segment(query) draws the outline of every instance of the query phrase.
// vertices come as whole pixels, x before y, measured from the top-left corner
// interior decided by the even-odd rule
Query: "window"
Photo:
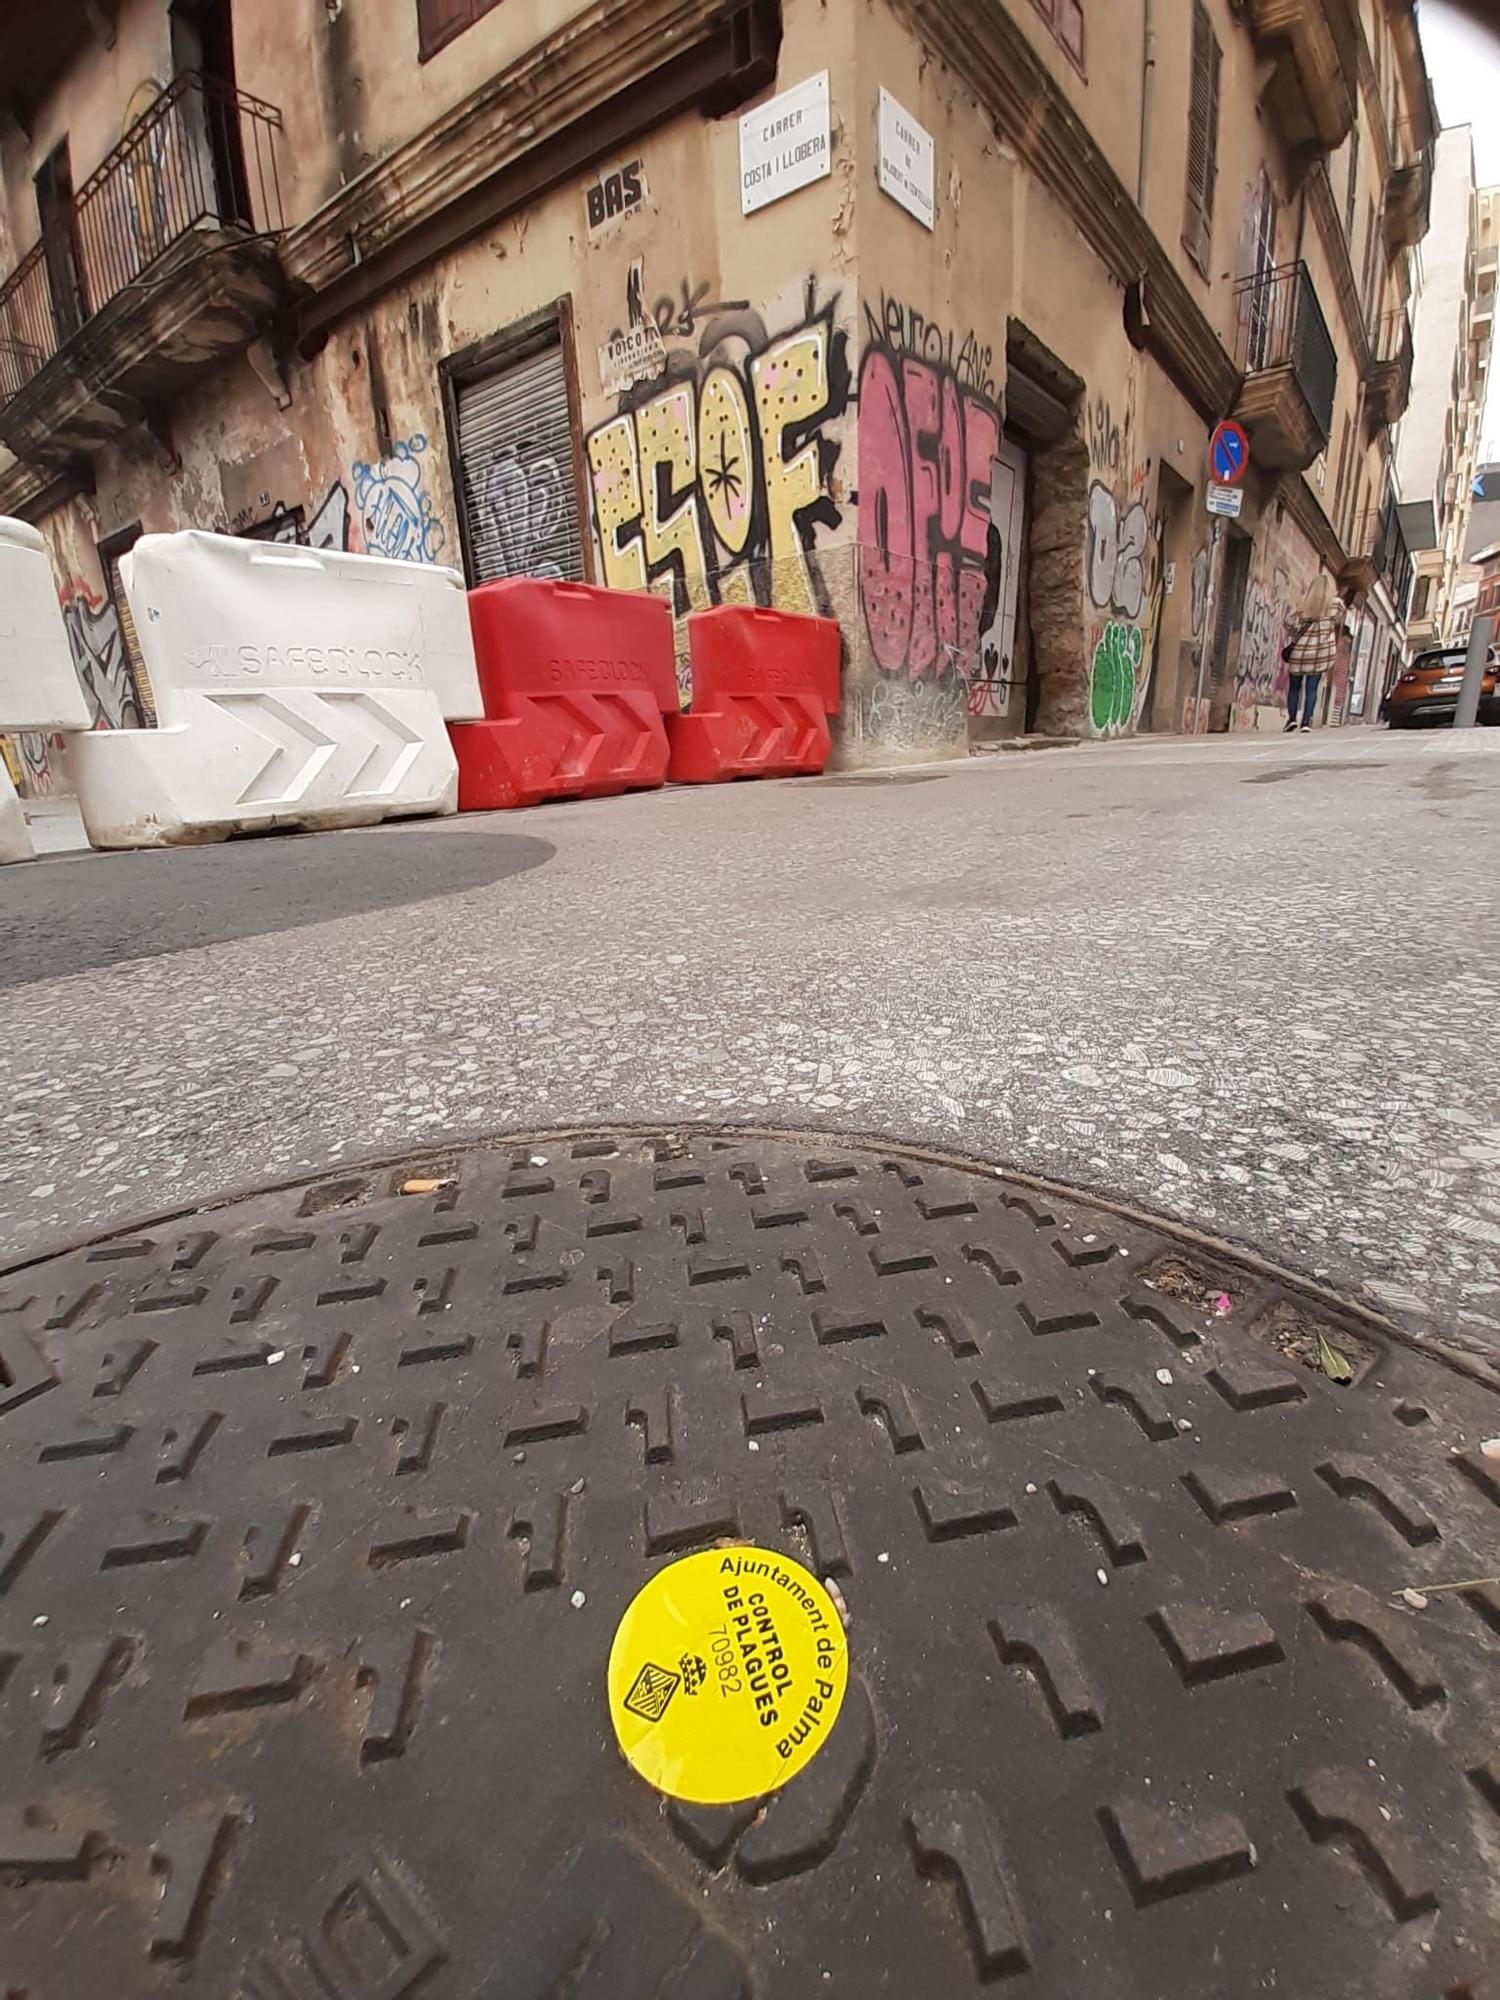
[[[1183,244],[1200,271],[1206,278],[1211,250],[1213,209],[1217,167],[1216,157],[1219,115],[1219,92],[1222,55],[1202,0],[1194,0],[1191,91],[1188,126],[1187,175]]]
[[[1424,574],[1417,578],[1410,613],[1413,622],[1424,620],[1428,617],[1433,577]]]
[[[1064,51],[1082,72],[1084,68],[1084,20],[1082,0],[1032,0],[1032,4],[1046,22]]]
[[[1349,138],[1346,193],[1344,222],[1346,242],[1353,243],[1358,177],[1359,127],[1356,123],[1351,127]]]
[[[1351,437],[1351,417],[1346,413],[1343,420],[1334,501],[1335,520],[1341,519],[1349,468],[1349,457]]]
[[[499,0],[416,0],[419,49],[419,61],[424,62],[428,60],[495,6]]]

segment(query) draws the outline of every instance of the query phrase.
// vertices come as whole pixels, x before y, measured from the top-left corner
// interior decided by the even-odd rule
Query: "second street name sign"
[[[934,142],[931,136],[883,86],[878,99],[878,185],[929,230],[935,227],[934,176]]]
[[[742,212],[747,215],[831,173],[831,146],[828,72],[824,70],[741,116],[739,127]]]

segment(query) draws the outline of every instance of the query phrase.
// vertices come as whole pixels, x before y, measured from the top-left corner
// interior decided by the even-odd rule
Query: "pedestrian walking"
[[[1281,654],[1288,667],[1288,716],[1283,733],[1299,728],[1299,703],[1301,708],[1300,729],[1310,731],[1323,675],[1334,666],[1344,617],[1336,589],[1326,570],[1319,570],[1310,583],[1302,601],[1301,613]]]

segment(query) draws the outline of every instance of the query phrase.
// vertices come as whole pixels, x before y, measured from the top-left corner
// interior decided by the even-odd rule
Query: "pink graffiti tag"
[[[872,649],[880,668],[914,679],[957,662],[966,673],[973,665],[984,598],[991,466],[1001,436],[998,413],[986,397],[960,384],[952,370],[871,345],[862,364],[859,393],[861,598]]]

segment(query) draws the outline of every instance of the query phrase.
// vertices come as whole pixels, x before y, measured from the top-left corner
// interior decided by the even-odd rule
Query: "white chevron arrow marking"
[[[232,718],[244,737],[258,737],[269,746],[267,754],[239,795],[238,803],[293,802],[304,794],[338,748],[337,741],[274,696],[266,693],[250,695],[209,695],[204,697]]]
[[[362,692],[327,698],[325,704],[341,717],[344,711],[355,711],[372,739],[369,750],[344,787],[345,796],[389,796],[396,791],[403,776],[422,751],[424,737],[400,721],[372,693]]]

